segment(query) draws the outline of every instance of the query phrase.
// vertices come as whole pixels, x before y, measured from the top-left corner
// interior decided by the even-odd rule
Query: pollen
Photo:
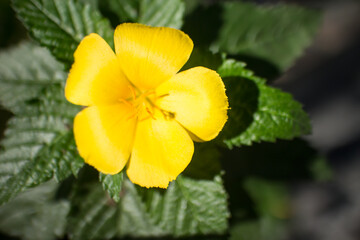
[[[128,116],[128,120],[136,117],[139,121],[143,121],[151,118],[155,120],[158,113],[162,113],[161,114],[165,120],[170,120],[174,119],[176,115],[175,112],[169,111],[161,108],[157,105],[157,101],[162,98],[169,96],[169,94],[162,94],[158,96],[154,90],[148,90],[143,92],[130,83],[128,86],[132,97],[126,99],[120,98],[118,101],[134,108],[134,112]]]

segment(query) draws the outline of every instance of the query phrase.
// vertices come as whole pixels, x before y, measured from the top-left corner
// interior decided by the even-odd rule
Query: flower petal
[[[124,104],[116,104],[118,105],[104,106],[93,106],[86,108],[76,115],[74,122],[74,131],[76,144],[81,157],[84,158],[85,162],[94,167],[99,171],[106,174],[115,174],[121,171],[127,162],[129,158],[133,142],[135,132],[136,118],[130,118],[133,113],[133,108]]]
[[[139,88],[146,89],[153,89],[163,82],[169,79],[181,69],[188,59],[191,53],[193,47],[193,43],[189,36],[179,30],[165,27],[151,27],[140,24],[130,23],[126,23],[118,26],[115,31],[114,37],[116,54],[118,56],[124,71],[129,80]]]
[[[104,104],[112,104],[117,102],[119,98],[127,98],[129,94],[128,82],[121,70],[117,57],[105,40],[95,33],[92,33],[84,38],[79,45],[74,54],[75,61],[70,71],[65,88],[65,95],[67,100],[75,104],[86,106]]]
[[[168,95],[158,100],[158,106],[161,108],[175,113],[175,117],[178,122],[195,136],[192,136],[193,140],[202,141],[200,140],[207,141],[216,137],[223,127],[227,119],[228,102],[224,85],[220,77],[215,71],[202,67],[196,67],[186,71],[180,72],[168,81],[164,83],[156,89],[157,95]]]
[[[127,175],[132,182],[144,187],[156,187],[167,188],[169,182],[173,180],[184,170],[191,160],[194,149],[193,143],[187,132],[175,121],[158,118],[155,120],[151,118],[147,120],[139,122],[137,127],[134,145],[127,171]]]

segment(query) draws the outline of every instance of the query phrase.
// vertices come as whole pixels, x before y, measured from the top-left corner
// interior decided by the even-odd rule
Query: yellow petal
[[[179,30],[165,27],[151,27],[140,24],[128,23],[119,25],[116,29],[114,37],[116,54],[118,56],[124,71],[129,80],[139,88],[146,89],[153,89],[163,82],[169,79],[181,69],[188,59],[191,53],[193,47],[193,43],[189,36]]]
[[[74,131],[76,144],[81,157],[84,158],[85,162],[94,167],[99,171],[106,174],[115,174],[121,171],[127,162],[129,158],[133,142],[135,131],[135,127],[136,123],[135,118],[131,118],[133,115],[133,108],[124,104],[116,104],[118,105],[104,106],[93,106],[86,108],[76,115],[74,122]]]
[[[68,77],[65,88],[65,95],[67,100],[75,104],[86,106],[104,104],[112,104],[117,102],[121,98],[127,98],[129,94],[128,82],[122,72],[117,58],[115,54],[106,42],[106,41],[96,34],[92,33],[83,39],[74,53],[75,60]]]
[[[166,120],[157,117],[157,120],[149,119],[138,123],[134,145],[127,171],[127,175],[132,182],[144,187],[156,187],[167,188],[169,182],[173,180],[184,170],[191,160],[194,149],[193,143],[186,130],[181,127],[176,121]]]
[[[228,102],[224,85],[220,77],[215,71],[202,67],[197,67],[179,73],[169,80],[158,87],[156,91],[158,95],[168,94],[168,95],[158,100],[159,107],[168,111],[175,112],[175,117],[177,121],[194,135],[193,140],[200,140],[207,141],[216,137],[223,127],[227,119]]]

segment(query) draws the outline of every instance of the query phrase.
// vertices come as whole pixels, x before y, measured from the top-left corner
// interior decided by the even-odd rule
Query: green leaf
[[[66,74],[62,71],[60,71],[61,65],[51,56],[47,50],[29,43],[23,43],[17,47],[3,52],[0,55],[0,103],[9,110],[16,114],[21,112],[22,105],[32,99],[36,98],[43,88],[53,83],[59,83],[66,78]]]
[[[194,67],[201,66],[206,67],[212,69],[216,69],[222,64],[223,60],[221,55],[219,54],[214,54],[208,50],[200,48],[195,47],[193,50],[189,59],[182,68],[181,71],[183,71]]]
[[[116,14],[119,19],[120,22],[126,22],[128,21],[137,22],[138,18],[139,18],[140,0],[107,0],[109,6],[111,11],[115,14]]]
[[[192,178],[199,179],[207,179],[211,180],[222,171],[222,168],[220,160],[221,156],[222,156],[218,146],[213,142],[203,142],[201,143],[195,143],[194,153],[191,161],[184,171],[183,174]]]
[[[153,189],[145,190],[133,184],[130,180],[126,179],[124,182],[124,194],[121,199],[120,205],[119,224],[119,235],[121,236],[147,237],[152,236],[162,236],[167,235],[167,232],[159,226],[159,222],[161,222],[161,212],[166,210],[163,205],[164,199],[163,192]],[[170,188],[165,192],[170,192]]]
[[[123,180],[123,172],[120,172],[120,173],[113,175],[108,175],[101,173],[99,174],[100,182],[102,182],[102,185],[104,189],[105,190],[109,193],[110,197],[116,202],[119,202],[120,198],[120,192],[122,188]]]
[[[227,52],[231,54],[249,56],[259,58],[267,61],[275,65],[282,70],[287,69],[311,42],[319,24],[320,14],[316,11],[292,5],[280,4],[273,6],[256,5],[252,3],[238,2],[225,2],[223,5],[223,10],[222,14],[223,24],[221,28],[217,39],[212,45],[212,50],[216,51],[218,50]]]
[[[254,120],[247,130],[238,137],[230,140],[231,144],[250,144],[250,142],[268,141],[272,142],[276,140],[276,138],[285,139],[292,139],[301,135],[310,133],[311,128],[309,119],[306,113],[302,109],[301,104],[295,101],[290,94],[282,92],[281,90],[269,87],[265,85],[260,85],[259,88],[260,93],[258,109],[254,115]]]
[[[227,196],[222,184],[221,176],[217,176],[212,180],[196,180],[179,176],[177,180],[171,183],[166,191],[148,190],[135,187],[129,180],[125,182],[126,190],[121,202],[120,229],[121,235],[138,236],[158,236],[165,235],[184,236],[204,234],[223,234],[227,229],[227,219],[229,215],[227,208]]]
[[[310,133],[311,129],[310,121],[307,115],[303,110],[301,104],[294,100],[290,94],[282,92],[281,90],[270,87],[266,85],[264,79],[254,76],[252,72],[244,68],[245,64],[232,60],[226,60],[218,70],[219,74],[223,77],[229,99],[230,110],[229,111],[229,120],[223,132],[224,141],[229,148],[235,146],[250,145],[254,142],[266,141],[273,142],[277,139],[292,139],[299,136]]]
[[[218,69],[218,72],[223,78],[228,77],[240,77],[252,80],[253,81],[258,84],[263,84],[266,82],[265,79],[255,76],[253,71],[250,70],[245,68],[246,67],[246,63],[237,61],[232,59],[226,59]]]
[[[246,190],[249,194],[252,199],[255,203],[256,209],[260,215],[267,215],[281,219],[285,219],[289,217],[290,211],[290,198],[289,193],[287,187],[284,183],[272,181],[267,180],[258,178],[249,178],[244,181],[244,186]]]
[[[100,14],[97,9],[93,9],[89,4],[81,5],[73,0],[50,0],[46,1],[40,0],[13,0],[13,7],[18,16],[30,33],[32,37],[38,41],[41,45],[46,46],[57,59],[65,64],[68,69],[73,62],[73,54],[80,41],[87,35],[94,32],[102,36],[106,41],[112,45],[113,31],[108,20],[103,18]]]
[[[321,182],[328,181],[332,179],[333,177],[333,172],[326,158],[322,156],[316,156],[310,166],[310,170],[315,180]]]
[[[185,4],[180,0],[150,0],[152,1],[144,0],[108,0],[109,5],[111,10],[116,14],[121,22],[131,21],[132,22],[136,22],[152,26],[162,26],[175,28],[180,29],[183,23],[183,17],[185,10]]]
[[[257,220],[253,220],[240,222],[233,226],[230,231],[230,236],[229,240],[280,240],[287,239],[287,227],[286,222],[281,220],[266,216]]]
[[[81,4],[82,5],[89,4],[93,9],[97,9],[99,5],[99,0],[75,0],[75,2],[77,2]]]
[[[65,228],[66,217],[70,208],[70,203],[64,200],[56,201],[53,200],[57,188],[57,184],[53,182],[49,182],[27,191],[20,194],[11,202],[0,207],[0,230],[5,233],[11,236],[15,236],[27,240],[49,240],[63,237]]]
[[[1,182],[0,203],[6,202],[13,198],[20,192],[28,188],[36,186],[53,178],[59,181],[64,179],[72,174],[76,174],[83,165],[83,160],[78,155],[71,131],[65,134],[58,134],[54,133],[53,136],[46,136],[41,133],[46,129],[38,130],[31,130],[24,130],[23,135],[35,135],[38,139],[34,137],[31,142],[25,143],[22,136],[18,143],[11,144],[11,147],[5,145],[5,149],[0,156],[1,176],[0,180]],[[32,128],[35,126],[29,126]]]
[[[68,227],[69,234],[70,239],[78,240],[99,239],[109,239],[115,236],[117,229],[116,227],[118,210],[117,205],[113,203],[111,199],[107,197],[100,184],[90,184],[83,183],[82,185],[78,184],[74,187],[71,199],[72,208],[69,216]]]
[[[71,198],[72,208],[68,227],[72,239],[95,239],[127,236],[136,237],[183,236],[207,234],[223,234],[227,229],[227,219],[229,215],[227,208],[227,196],[219,175],[210,180],[197,180],[179,176],[177,180],[171,183],[168,189],[148,189],[139,187],[126,178],[123,183],[119,203],[114,202],[102,189],[100,184],[90,176],[98,174],[90,168],[83,168],[79,175],[79,179],[73,190]]]
[[[83,160],[78,155],[71,129],[73,117],[79,110],[79,108],[67,102],[63,95],[63,84],[58,83],[57,77],[66,75],[55,71],[51,74],[52,69],[60,65],[43,49],[26,44],[9,53],[9,66],[7,74],[1,75],[0,86],[8,86],[7,95],[2,97],[3,102],[8,102],[10,96],[18,94],[18,89],[25,89],[24,85],[28,86],[30,94],[24,91],[24,97],[7,105],[16,114],[9,122],[2,144],[4,149],[0,154],[0,204],[8,201],[27,188],[33,187],[54,177],[58,182],[72,174],[76,174],[83,164]],[[31,62],[23,61],[23,55],[30,52],[38,52],[31,58]],[[19,63],[12,67],[11,61]],[[45,65],[44,60],[49,60]],[[1,60],[4,55],[0,55]]]
[[[191,13],[193,11],[201,4],[201,0],[183,0],[183,1],[185,4],[185,15],[187,15]]]

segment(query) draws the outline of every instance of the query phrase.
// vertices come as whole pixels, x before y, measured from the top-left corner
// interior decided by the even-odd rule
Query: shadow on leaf
[[[224,151],[223,156],[223,163],[227,173],[226,176],[234,180],[249,176],[258,176],[269,179],[291,181],[291,180],[308,179],[312,177],[310,166],[313,161],[318,157],[317,152],[305,141],[300,139],[296,139],[292,141],[279,140],[277,143],[256,143],[251,146],[244,146],[240,148],[235,148],[231,151]]]
[[[211,180],[217,175],[221,172],[222,167],[220,161],[221,153],[217,145],[214,144],[214,142],[207,142],[205,143],[195,143],[195,149],[193,157],[190,163],[184,172],[184,175],[188,176],[195,179],[204,179]]]
[[[191,37],[194,42],[194,46],[207,46],[211,44],[217,37],[219,32],[222,25],[222,7],[218,4],[214,4],[209,6],[205,6],[199,5],[195,10],[185,17],[184,22],[183,31],[187,33]]]
[[[220,135],[219,139],[229,139],[234,137],[246,130],[249,125],[253,122],[253,116],[256,111],[258,107],[259,90],[257,86],[253,81],[246,79],[235,77],[229,77],[223,79],[226,88],[226,92],[229,101],[228,120],[225,126]]]
[[[281,73],[278,67],[272,63],[264,59],[253,56],[248,55],[244,55],[238,54],[240,55],[228,55],[228,58],[234,59],[241,62],[246,62],[248,70],[249,69],[250,69],[256,73],[257,75],[267,79],[269,83],[276,79]]]

